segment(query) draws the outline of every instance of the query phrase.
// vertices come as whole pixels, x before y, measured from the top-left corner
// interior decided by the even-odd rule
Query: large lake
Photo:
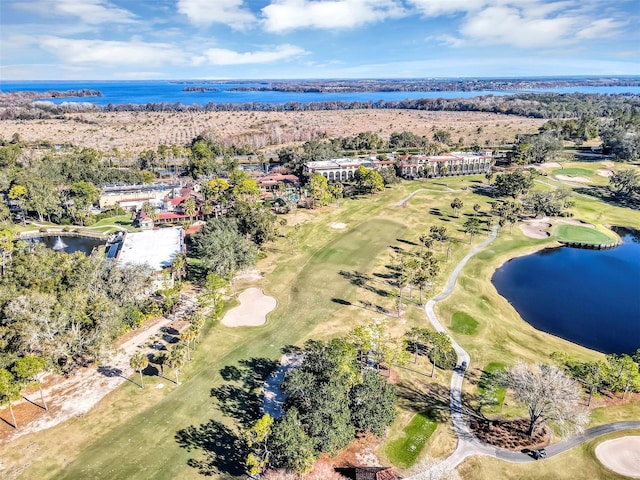
[[[627,232],[623,237],[623,244],[611,250],[592,250],[564,247],[549,249],[508,261],[493,274],[492,281],[499,293],[511,303],[525,321],[538,329],[592,349],[607,353],[634,353],[640,346],[640,241]]]
[[[100,105],[115,104],[180,103],[185,105],[215,103],[238,103],[283,104],[289,102],[304,103],[330,101],[397,101],[420,98],[471,98],[487,95],[505,96],[519,93],[544,92],[569,93],[577,92],[584,93],[618,94],[623,93],[640,94],[640,86],[618,86],[604,87],[580,86],[556,88],[502,91],[453,91],[431,92],[377,92],[331,93],[264,92],[228,91],[234,87],[261,86],[257,83],[217,84],[200,84],[196,81],[185,83],[166,81],[0,81],[0,90],[7,92],[19,90],[35,91],[92,89],[101,91],[104,96],[60,99],[46,99],[55,103],[72,102],[88,102]],[[194,87],[200,86],[218,89],[214,92],[184,92],[183,87]]]

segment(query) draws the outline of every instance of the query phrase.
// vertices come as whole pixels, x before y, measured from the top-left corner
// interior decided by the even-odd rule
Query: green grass
[[[561,242],[596,244],[606,244],[614,242],[614,238],[594,228],[590,228],[576,225],[559,225],[554,231],[554,238]]]
[[[401,468],[407,468],[413,465],[423,449],[427,442],[438,426],[438,422],[428,413],[417,413],[404,428],[398,438],[388,442],[385,452],[389,460],[395,465]]]
[[[590,176],[594,174],[594,171],[589,169],[573,167],[566,168],[556,169],[551,172],[555,175],[580,176]]]
[[[490,362],[482,369],[482,373],[478,382],[478,396],[488,400],[482,410],[484,414],[495,414],[500,413],[505,399],[506,389],[498,385],[496,375],[505,370],[506,364],[499,362]]]
[[[278,299],[278,306],[263,327],[230,329],[219,325],[210,326],[192,360],[182,372],[180,387],[156,377],[145,378],[145,390],[128,382],[100,401],[98,405],[84,416],[35,434],[25,435],[3,446],[2,467],[22,471],[22,478],[159,478],[200,478],[199,470],[189,465],[198,462],[216,479],[233,477],[216,471],[219,461],[214,451],[224,448],[252,416],[245,404],[255,400],[256,388],[250,391],[240,382],[225,382],[222,372],[243,367],[241,362],[251,359],[279,359],[283,345],[300,344],[309,338],[329,338],[348,332],[351,328],[373,321],[386,321],[394,333],[402,333],[413,326],[428,326],[423,309],[410,299],[401,320],[361,306],[362,301],[374,302],[388,309],[394,303],[393,297],[382,293],[395,291],[385,278],[394,248],[407,251],[431,225],[446,225],[452,241],[449,262],[445,261],[447,246],[434,246],[435,255],[442,260],[441,273],[425,299],[438,294],[456,264],[468,252],[468,237],[461,228],[474,203],[481,204],[481,220],[493,199],[467,189],[460,192],[419,192],[402,208],[391,206],[410,192],[432,186],[432,181],[402,183],[370,198],[343,200],[339,209],[300,210],[289,216],[290,224],[301,223],[300,237],[293,255],[287,245],[277,243],[257,267],[265,275],[259,286]],[[503,261],[555,244],[554,236],[544,241],[526,238],[516,226],[511,233],[506,227],[491,245],[473,258],[463,270],[452,295],[435,307],[440,320],[453,331],[473,324],[456,313],[464,313],[477,323],[475,334],[453,335],[472,357],[472,365],[509,364],[520,358],[529,361],[547,361],[552,351],[564,351],[580,360],[602,359],[601,354],[538,331],[523,321],[509,303],[497,294],[489,278]],[[403,369],[400,381],[415,383],[415,397],[400,399],[398,420],[390,431],[399,433],[415,411],[430,411],[429,394],[439,388],[446,400],[450,374],[438,370],[434,379]],[[575,197],[574,215],[593,224],[640,226],[640,212],[603,203],[589,197]],[[455,443],[448,427],[430,431],[429,450],[446,456]],[[597,414],[597,422],[638,418],[638,406],[624,405]],[[452,188],[472,187],[483,180],[480,176],[437,179],[434,183],[446,183]],[[359,273],[372,277],[367,289],[352,283],[344,273]],[[465,204],[458,219],[450,218],[450,203],[457,195]],[[185,429],[190,433],[191,451],[178,445],[174,436]],[[221,387],[228,388],[231,394],[224,405],[211,394]],[[344,222],[346,230],[330,229],[331,222]],[[477,393],[476,386],[465,381],[465,392]],[[486,239],[485,233],[474,237],[474,244]],[[586,470],[576,470],[575,478],[584,478]],[[238,292],[249,282],[237,281]],[[39,451],[25,459],[35,444]],[[224,450],[231,459],[237,449]],[[550,189],[537,183],[535,189]]]
[[[464,312],[458,311],[453,314],[451,326],[451,330],[454,332],[465,335],[476,335],[479,327],[479,323],[472,317],[468,314]]]

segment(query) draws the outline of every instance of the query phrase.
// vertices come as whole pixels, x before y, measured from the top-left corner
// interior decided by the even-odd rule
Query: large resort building
[[[359,165],[369,169],[378,170],[385,168],[396,168],[396,172],[399,176],[409,179],[424,177],[438,177],[460,175],[482,174],[490,171],[493,163],[493,158],[491,150],[481,152],[452,152],[447,154],[435,156],[419,155],[399,155],[393,160],[379,160],[375,157],[357,158],[344,158],[319,161],[307,162],[304,169],[308,175],[316,173],[323,175],[329,182],[353,180]]]

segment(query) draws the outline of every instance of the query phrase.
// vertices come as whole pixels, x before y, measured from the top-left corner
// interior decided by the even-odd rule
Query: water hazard
[[[623,239],[623,244],[611,250],[592,250],[564,247],[549,249],[508,261],[493,274],[492,281],[499,293],[511,303],[525,321],[538,329],[592,349],[607,353],[634,353],[640,346],[640,239],[624,231],[619,233]]]

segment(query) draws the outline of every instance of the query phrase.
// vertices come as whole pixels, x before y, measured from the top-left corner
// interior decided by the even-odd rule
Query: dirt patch
[[[585,177],[579,176],[557,175],[555,177],[557,180],[584,184],[591,183],[591,180]]]
[[[344,229],[348,226],[346,224],[338,222],[335,222],[330,224],[330,227],[334,229]]]
[[[544,239],[550,237],[550,233],[545,230],[549,228],[553,225],[546,219],[537,219],[524,222],[519,226],[524,235],[530,238],[540,239]]]
[[[619,474],[633,478],[640,478],[640,436],[626,436],[619,438],[610,440],[603,442],[596,447],[595,452],[597,458],[605,467]]]
[[[198,135],[210,136],[224,142],[235,141],[274,153],[282,146],[302,143],[313,138],[328,138],[352,136],[361,132],[376,132],[386,139],[394,131],[409,131],[418,135],[431,137],[434,129],[447,129],[454,139],[468,145],[476,141],[481,145],[505,143],[519,133],[536,133],[545,120],[481,112],[428,112],[416,110],[365,109],[342,111],[265,112],[95,112],[66,114],[54,119],[16,120],[0,120],[0,137],[9,138],[16,132],[25,142],[48,141],[54,144],[69,144],[80,147],[93,147],[119,158],[135,158],[138,153],[151,148],[155,150],[158,145],[187,145]]]
[[[262,279],[263,277],[262,273],[256,268],[250,268],[242,271],[235,275],[234,280],[240,280],[257,281]]]
[[[240,294],[238,298],[240,305],[228,311],[222,320],[222,324],[229,327],[250,326],[259,326],[266,323],[266,315],[277,307],[277,302],[275,298],[265,295],[260,288],[253,287],[247,289]]]
[[[519,451],[525,448],[537,448],[545,446],[550,442],[550,433],[544,425],[536,431],[531,438],[527,433],[528,423],[528,419],[504,420],[492,420],[477,418],[470,420],[470,427],[473,433],[482,441],[492,445],[511,450]]]

